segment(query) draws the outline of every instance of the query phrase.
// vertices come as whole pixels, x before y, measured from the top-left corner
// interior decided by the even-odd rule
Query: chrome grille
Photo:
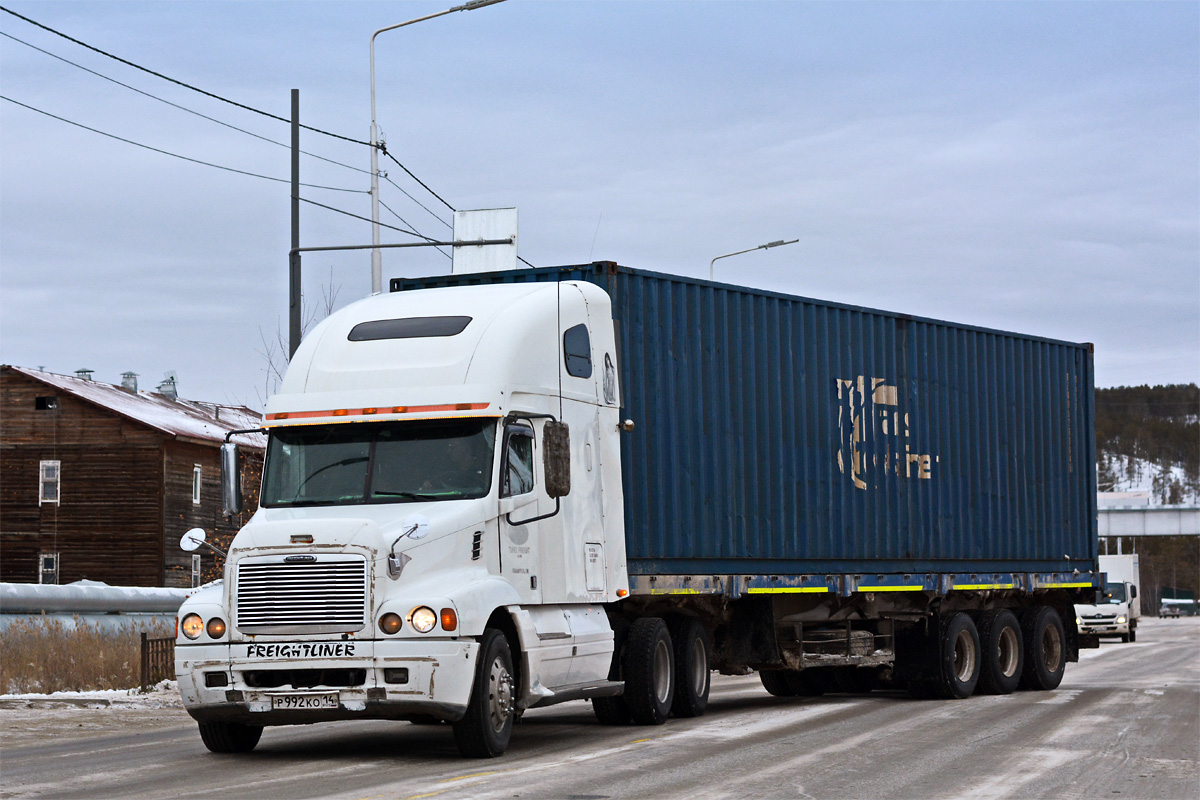
[[[237,628],[242,631],[264,633],[355,631],[365,626],[366,594],[366,562],[362,559],[318,560],[313,563],[243,563],[238,566],[237,583]]]

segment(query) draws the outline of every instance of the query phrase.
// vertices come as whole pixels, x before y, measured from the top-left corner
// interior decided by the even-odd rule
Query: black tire
[[[421,725],[440,725],[444,720],[434,716],[426,714],[412,716],[409,720],[412,724]]]
[[[1128,643],[1132,640],[1130,634],[1121,634],[1119,635],[1121,643]]]
[[[208,750],[215,753],[243,753],[252,751],[259,742],[263,729],[262,727],[229,722],[200,722],[198,725],[201,737]]]
[[[634,723],[641,725],[659,725],[664,723],[670,714],[675,692],[674,657],[671,639],[667,625],[662,618],[650,617],[635,620],[631,625],[622,660],[625,688],[624,698]]]
[[[499,630],[488,628],[481,637],[475,677],[466,714],[459,722],[453,723],[454,736],[461,753],[466,757],[485,758],[495,757],[504,753],[509,743],[515,716],[515,692],[511,651],[508,641]]]
[[[1049,606],[1038,606],[1025,610],[1020,618],[1025,654],[1024,666],[1018,688],[1033,690],[1052,690],[1058,687],[1064,675],[1066,659],[1066,641],[1062,622],[1057,612]]]
[[[675,621],[669,627],[674,649],[675,673],[675,694],[671,709],[676,718],[702,717],[707,705],[710,691],[710,661],[711,643],[705,629],[696,618],[684,617]]]
[[[932,659],[926,662],[925,674],[910,691],[916,696],[945,699],[964,699],[971,696],[979,680],[981,654],[978,631],[970,616],[962,612],[954,612],[941,619]]]
[[[592,701],[594,714],[599,722],[606,725],[628,725],[632,719],[627,703],[622,696],[594,697]],[[622,670],[621,661],[630,626],[627,620],[619,618],[612,621],[614,636],[614,649],[607,680],[614,681],[622,680]]]
[[[1015,615],[1007,609],[996,609],[983,612],[976,619],[982,654],[981,669],[977,691],[982,694],[1000,695],[1012,693],[1018,686],[1022,674],[1025,652],[1020,624]]]
[[[1129,642],[1136,642],[1136,626],[1131,624],[1128,639]]]
[[[793,687],[792,681],[789,680],[789,670],[763,670],[758,673],[764,689],[770,694],[779,697],[794,697],[797,693]]]

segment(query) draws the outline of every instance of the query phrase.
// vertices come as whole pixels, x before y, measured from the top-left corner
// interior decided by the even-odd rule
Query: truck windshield
[[[1097,604],[1117,604],[1126,602],[1125,586],[1121,583],[1107,583],[1103,592],[1097,595]]]
[[[265,507],[284,507],[453,500],[483,497],[490,492],[496,421],[491,419],[453,420],[320,425],[271,430],[265,462],[261,505]]]

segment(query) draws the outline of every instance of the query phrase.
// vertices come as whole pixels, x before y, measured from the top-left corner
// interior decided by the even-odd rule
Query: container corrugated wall
[[[603,264],[395,281],[393,289],[490,282],[588,280],[609,291],[617,324],[623,416],[636,421],[635,432],[621,434],[629,565],[631,574],[798,574],[828,572],[924,572],[1053,571],[1094,568],[1097,551],[1091,346],[971,327]]]

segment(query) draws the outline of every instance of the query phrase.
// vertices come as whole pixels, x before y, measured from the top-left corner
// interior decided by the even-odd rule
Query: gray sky
[[[717,279],[784,292],[1095,344],[1098,386],[1200,381],[1200,3],[1087,3],[583,2],[511,1],[382,34],[377,41],[378,116],[390,151],[455,208],[519,207],[521,256],[539,267],[610,259],[628,266],[703,277],[713,256],[787,237],[798,244],[717,261]],[[264,343],[286,329],[290,186],[206,167],[133,147],[0,100],[0,361],[68,373],[85,366],[110,383],[132,369],[150,389],[172,369],[186,398],[260,405],[266,383]],[[370,138],[368,39],[377,28],[450,7],[430,2],[4,2],[5,7],[116,55],[224,97],[286,117],[291,88],[300,89],[302,122],[355,139]],[[0,38],[0,95],[91,127],[202,161],[287,180],[289,152],[135,93],[6,38]],[[288,142],[288,126],[181,89],[0,12],[0,31],[139,89],[280,142]],[[302,181],[355,191],[303,190],[302,196],[364,216],[370,215],[368,148],[305,131],[301,148],[358,169],[302,158]],[[369,254],[307,255],[305,295],[315,309],[331,284],[341,305],[369,293]],[[381,200],[426,236],[449,234],[447,208],[387,161],[389,178],[428,207],[428,212],[385,181]],[[303,246],[368,243],[370,224],[307,205],[300,214]],[[384,277],[448,272],[450,260],[433,250],[384,251]],[[384,242],[412,239],[386,230]]]

